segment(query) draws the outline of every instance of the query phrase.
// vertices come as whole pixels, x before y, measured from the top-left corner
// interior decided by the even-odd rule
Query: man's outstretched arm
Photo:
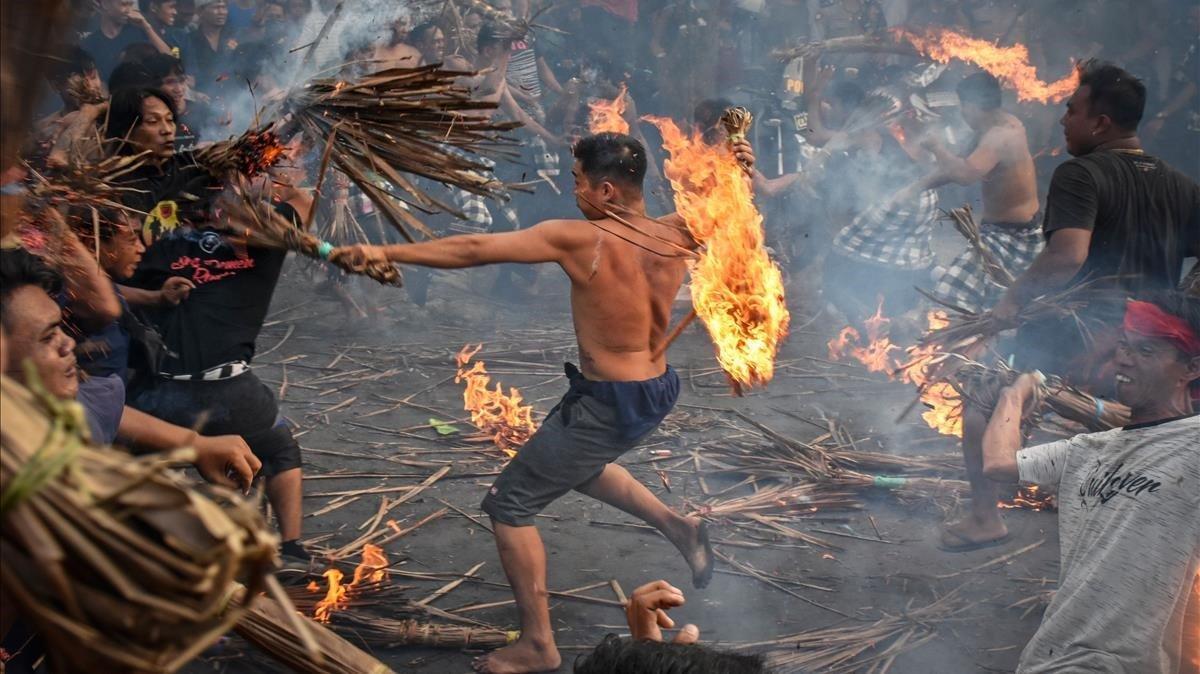
[[[337,248],[331,254],[331,260],[357,266],[375,262],[389,262],[439,268],[465,268],[501,263],[520,263],[531,264],[562,261],[566,252],[575,244],[581,229],[578,222],[550,219],[527,229],[511,232],[452,236],[422,243],[387,245],[360,245]]]

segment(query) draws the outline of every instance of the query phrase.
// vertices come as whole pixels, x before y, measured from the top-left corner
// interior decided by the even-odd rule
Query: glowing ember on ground
[[[897,31],[898,36],[909,42],[919,51],[930,58],[943,63],[956,59],[972,63],[990,73],[1015,90],[1020,102],[1059,103],[1071,95],[1078,85],[1078,73],[1074,68],[1070,74],[1055,82],[1047,83],[1038,78],[1036,69],[1030,64],[1027,46],[1019,43],[1009,47],[1002,47],[984,40],[973,38],[947,29],[927,29],[921,34],[904,30]]]
[[[361,556],[361,562],[356,568],[350,584],[342,585],[345,575],[340,570],[333,568],[326,570],[323,575],[326,579],[327,587],[325,597],[315,604],[313,617],[317,622],[328,623],[334,612],[345,609],[349,605],[354,589],[366,583],[386,583],[388,562],[385,554],[380,547],[365,543]],[[305,588],[310,592],[320,592],[320,587],[314,580]]]
[[[468,367],[471,360],[482,347],[482,343],[472,347],[468,343],[456,356],[458,370],[455,379],[456,383],[465,383],[464,394],[464,409],[471,413],[472,423],[483,432],[491,436],[495,444],[509,456],[515,456],[517,449],[525,443],[537,428],[532,418],[532,406],[522,404],[523,398],[516,388],[510,387],[508,395],[504,394],[501,384],[497,383],[494,390],[488,388],[491,378],[483,361],[476,361]]]
[[[627,106],[626,99],[627,89],[623,82],[617,97],[611,101],[597,100],[589,103],[589,132],[593,134],[612,132],[623,134],[629,134],[630,126],[624,117]]]
[[[1026,508],[1034,511],[1051,510],[1057,510],[1057,505],[1055,495],[1042,493],[1036,485],[1019,487],[1016,494],[1010,499],[1001,499],[997,504],[998,508],[1009,509]]]
[[[691,272],[691,295],[696,314],[704,323],[716,347],[718,362],[736,387],[764,385],[773,378],[775,357],[791,318],[786,306],[781,271],[766,252],[762,217],[754,205],[750,187],[742,169],[726,147],[706,145],[700,136],[686,137],[673,121],[664,118],[646,117],[662,131],[664,146],[671,157],[665,161],[665,172],[672,185],[676,209],[684,219],[693,237],[704,247],[701,257]]]

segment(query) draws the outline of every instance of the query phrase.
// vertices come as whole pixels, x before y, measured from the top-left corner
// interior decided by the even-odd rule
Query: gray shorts
[[[531,526],[535,516],[556,499],[598,477],[606,466],[634,447],[657,427],[673,406],[678,393],[678,376],[669,368],[661,377],[643,382],[588,382],[575,372],[571,389],[490,487],[480,507],[495,520],[510,526]],[[573,366],[568,366],[568,374],[572,375]],[[589,394],[580,389],[593,389]]]

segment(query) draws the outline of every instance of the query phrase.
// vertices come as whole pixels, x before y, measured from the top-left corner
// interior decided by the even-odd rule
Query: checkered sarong
[[[454,204],[463,215],[463,219],[455,219],[448,227],[451,233],[481,233],[495,231],[492,207],[487,197],[454,186],[451,190],[454,200]],[[512,230],[520,229],[520,221],[517,213],[510,203],[497,202],[494,207],[499,209]],[[476,156],[471,158],[493,168],[496,164],[489,158]]]
[[[932,236],[936,220],[938,200],[936,190],[927,190],[909,203],[888,210],[880,206],[872,206],[861,213],[834,237],[833,248],[845,256],[888,267],[907,270],[917,270],[929,267],[933,263]]]
[[[951,263],[935,284],[932,294],[950,303],[976,313],[992,306],[1004,292],[1004,288],[996,283],[987,275],[982,261],[969,244]],[[1016,277],[1027,269],[1044,245],[1041,229],[1032,223],[1019,225],[999,225],[991,223],[982,223],[980,227],[981,238],[984,244],[1009,273]]]

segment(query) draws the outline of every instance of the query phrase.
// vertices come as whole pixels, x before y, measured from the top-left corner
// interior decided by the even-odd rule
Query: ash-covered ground
[[[519,388],[541,417],[566,389],[561,363],[576,357],[563,275],[550,265],[540,269],[533,299],[521,306],[488,299],[498,271],[487,269],[437,274],[426,309],[410,305],[403,291],[361,285],[351,295],[376,304],[369,319],[355,320],[306,264],[291,261],[259,341],[256,369],[263,380],[283,394],[282,408],[304,448],[306,512],[305,534],[314,551],[353,542],[380,510],[382,497],[394,502],[404,492],[347,493],[417,485],[446,465],[446,476],[384,516],[407,528],[444,508],[449,512],[385,547],[395,569],[432,574],[461,574],[481,563],[476,578],[502,584],[504,576],[478,504],[502,462],[498,453],[476,437],[463,412],[462,387],[454,382],[454,356],[465,343],[483,342],[479,355],[496,381]],[[685,590],[688,604],[672,613],[677,624],[696,623],[711,646],[754,642],[826,627],[860,628],[886,615],[899,615],[958,589],[966,610],[937,626],[933,639],[895,658],[888,671],[899,673],[1012,671],[1044,608],[1035,598],[1052,588],[1059,568],[1055,513],[1006,510],[1012,541],[997,548],[956,555],[937,549],[939,526],[956,506],[952,499],[899,499],[890,492],[867,490],[857,511],[823,510],[793,519],[787,525],[837,546],[827,550],[755,528],[716,524],[717,550],[743,566],[721,562],[708,589],[692,590],[687,567],[671,545],[652,531],[619,525],[636,523],[630,516],[574,493],[559,500],[538,520],[549,558],[549,588],[560,591],[615,579],[626,593],[650,580],[664,579]],[[928,429],[917,412],[896,420],[913,398],[913,389],[857,367],[826,361],[826,341],[843,326],[797,297],[791,302],[793,330],[779,356],[779,370],[769,386],[741,398],[731,396],[702,328],[695,324],[672,346],[669,357],[684,381],[680,404],[661,430],[621,462],[672,507],[689,510],[711,499],[752,492],[748,484],[721,495],[743,477],[705,475],[709,496],[702,491],[692,452],[705,453],[724,442],[746,442],[750,426],[736,411],[780,434],[805,442],[820,440],[832,421],[847,432],[855,448],[905,456],[957,453],[958,442]],[[575,659],[610,633],[628,633],[613,590],[605,585],[582,593],[601,601],[551,597],[551,614],[567,673]],[[468,672],[475,651],[370,647],[373,654],[397,671]],[[234,637],[190,667],[188,671],[258,672],[280,669]],[[448,611],[512,598],[505,586],[470,581],[430,603]],[[517,629],[512,604],[461,612],[465,616],[506,629]],[[453,576],[437,580],[393,579],[414,600],[425,598]],[[353,605],[350,609],[389,617],[388,604]],[[459,432],[443,435],[430,427],[431,419],[451,423]],[[356,554],[340,564],[348,573],[359,560]],[[1042,542],[995,565],[988,562]],[[679,302],[676,320],[688,309]]]

